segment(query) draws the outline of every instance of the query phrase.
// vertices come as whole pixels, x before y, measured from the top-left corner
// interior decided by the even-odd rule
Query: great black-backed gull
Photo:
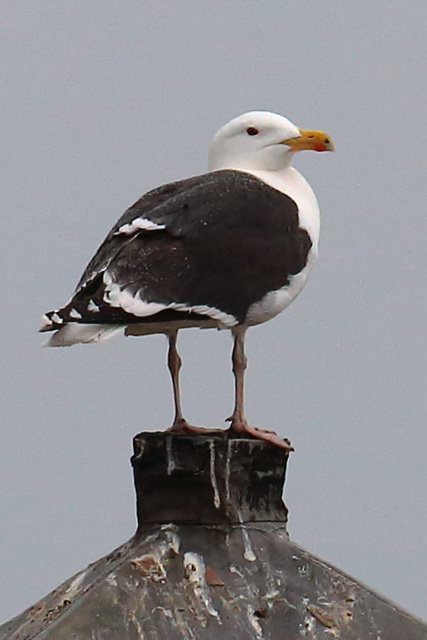
[[[47,346],[63,346],[101,341],[122,330],[128,335],[166,334],[169,340],[168,363],[173,385],[175,416],[171,430],[178,432],[198,432],[202,429],[188,424],[182,414],[179,389],[180,358],[176,347],[177,333],[180,328],[191,327],[230,329],[234,337],[232,359],[235,382],[235,406],[231,418],[231,432],[255,436],[285,447],[290,445],[274,434],[248,425],[244,414],[243,383],[246,364],[244,341],[248,327],[265,322],[278,314],[293,301],[303,288],[317,253],[319,233],[319,209],[315,195],[304,177],[289,164],[297,150],[333,151],[334,147],[328,135],[320,131],[299,129],[283,116],[255,110],[235,118],[219,130],[212,140],[209,150],[209,173],[164,185],[147,193],[124,213],[111,230],[84,272],[70,301],[63,307],[44,316],[41,331],[55,331]]]

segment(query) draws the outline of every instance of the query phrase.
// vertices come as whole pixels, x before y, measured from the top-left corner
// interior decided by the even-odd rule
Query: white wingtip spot
[[[56,312],[52,314],[51,319],[52,323],[57,324],[62,324],[63,322],[63,320]]]
[[[93,300],[90,300],[87,306],[87,310],[88,312],[92,312],[95,313],[100,311],[99,306],[95,304]]]
[[[82,315],[75,309],[71,309],[69,313],[69,317],[75,319],[82,319]]]

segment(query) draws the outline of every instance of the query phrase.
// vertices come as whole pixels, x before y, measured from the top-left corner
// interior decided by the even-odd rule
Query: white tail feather
[[[53,347],[69,346],[80,343],[90,343],[101,342],[107,340],[117,333],[124,329],[124,325],[81,324],[79,323],[68,323],[56,331],[44,346]]]

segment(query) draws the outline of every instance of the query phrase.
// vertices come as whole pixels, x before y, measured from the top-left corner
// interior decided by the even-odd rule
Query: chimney
[[[138,530],[131,540],[71,578],[21,615],[0,627],[0,640],[179,640],[241,640],[325,639],[333,637],[342,639],[427,640],[427,626],[337,569],[313,556],[289,540],[286,528],[287,510],[281,498],[289,453],[263,441],[215,436],[184,436],[165,433],[144,433],[135,437],[132,461],[137,498]]]
[[[134,454],[131,460],[133,466],[137,499],[138,532],[143,531],[154,523],[161,524],[169,523],[195,525],[236,525],[246,522],[278,521],[285,527],[287,518],[287,510],[282,500],[282,496],[288,454],[285,450],[254,439],[231,439],[219,436],[206,436],[190,437],[159,433],[145,433],[134,437]]]

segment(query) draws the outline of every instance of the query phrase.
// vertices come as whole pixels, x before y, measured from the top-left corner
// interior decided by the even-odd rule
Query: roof
[[[133,456],[139,525],[137,533],[130,541],[70,579],[27,611],[0,628],[0,640],[26,640],[40,638],[54,640],[170,639],[211,640],[224,636],[228,640],[247,639],[320,638],[410,640],[427,640],[427,626],[336,568],[318,559],[289,540],[286,528],[287,509],[280,498],[289,454],[263,441],[249,440],[229,440],[219,437],[192,437],[161,434],[142,434],[135,439]]]

